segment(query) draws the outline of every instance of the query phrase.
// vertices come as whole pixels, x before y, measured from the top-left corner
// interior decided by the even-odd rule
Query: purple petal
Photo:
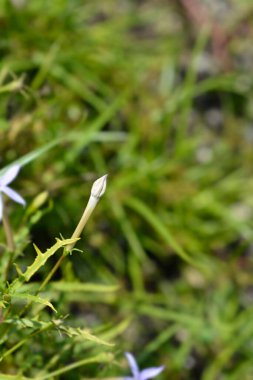
[[[1,193],[0,195],[0,222],[2,220],[3,212],[3,203]]]
[[[140,380],[146,380],[151,379],[155,377],[159,374],[164,370],[164,366],[159,366],[161,367],[153,367],[142,370],[140,374]]]
[[[21,167],[20,165],[14,165],[6,171],[0,179],[0,187],[5,186],[12,182],[16,177]]]
[[[138,379],[139,375],[139,370],[138,365],[134,357],[131,353],[127,352],[126,351],[125,355],[127,359],[133,375],[136,380]]]
[[[7,195],[13,200],[18,203],[24,205],[26,204],[25,200],[15,191],[11,189],[12,188],[6,186],[1,189],[1,191]]]
[[[123,380],[135,380],[135,378],[131,377],[124,377]]]

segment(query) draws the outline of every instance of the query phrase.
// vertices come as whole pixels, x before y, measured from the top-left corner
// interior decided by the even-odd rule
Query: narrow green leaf
[[[118,336],[122,334],[129,326],[132,320],[132,318],[130,317],[122,321],[118,324],[117,325],[113,325],[111,328],[104,332],[103,331],[102,337],[105,339],[113,339]]]
[[[115,292],[119,289],[119,285],[109,285],[97,284],[89,283],[69,282],[64,282],[60,281],[58,282],[51,282],[49,286],[49,290],[55,290],[63,292],[85,292],[104,293],[108,293]]]
[[[113,358],[112,354],[106,353],[102,353],[93,357],[84,359],[81,360],[65,366],[65,367],[56,370],[48,374],[44,375],[43,375],[37,380],[40,380],[53,379],[54,377],[67,372],[71,371],[71,370],[82,366],[87,364],[94,363],[106,363],[111,362]]]
[[[57,241],[51,248],[47,249],[45,253],[42,253],[36,245],[35,248],[37,255],[34,261],[31,265],[27,267],[26,271],[23,273],[18,269],[20,276],[13,281],[10,285],[8,290],[9,290],[10,297],[11,296],[15,295],[16,293],[20,288],[24,282],[25,281],[29,281],[32,276],[44,265],[45,265],[46,261],[52,256],[61,248],[68,245],[73,243],[79,239],[69,239],[61,240],[57,238]]]
[[[186,326],[191,326],[199,328],[204,328],[203,325],[203,320],[200,318],[196,316],[196,317],[189,314],[184,313],[171,310],[167,310],[166,308],[156,307],[157,306],[142,305],[144,306],[140,306],[139,310],[142,314],[161,319],[162,320],[173,322],[178,322]]]

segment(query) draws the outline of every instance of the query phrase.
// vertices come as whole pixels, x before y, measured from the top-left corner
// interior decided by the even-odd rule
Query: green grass
[[[118,378],[129,373],[123,352],[133,351],[141,368],[165,364],[166,369],[158,378],[162,380],[247,380],[251,380],[253,347],[252,300],[253,185],[252,176],[252,91],[253,83],[250,35],[253,25],[247,15],[251,7],[231,0],[231,10],[221,23],[228,36],[227,51],[230,67],[212,49],[212,28],[204,30],[190,19],[180,2],[152,1],[139,2],[131,1],[28,1],[19,7],[13,6],[14,1],[0,1],[1,40],[0,45],[0,176],[15,161],[22,165],[21,173],[12,186],[28,201],[25,209],[8,201],[7,207],[15,239],[16,250],[11,255],[6,245],[4,230],[0,228],[0,271],[2,318],[0,329],[1,353],[0,371],[2,379],[59,379]],[[14,262],[24,274],[35,258],[34,242],[43,253],[55,244],[55,238],[70,239],[87,202],[93,181],[105,173],[109,174],[107,188],[74,251],[66,258],[50,283],[37,295],[39,287],[61,255],[59,249],[44,264],[36,268],[30,281],[16,274]],[[209,70],[201,76],[201,62],[207,59]]]

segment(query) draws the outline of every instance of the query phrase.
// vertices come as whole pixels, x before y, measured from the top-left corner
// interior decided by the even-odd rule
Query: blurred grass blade
[[[169,230],[167,226],[165,226],[152,210],[148,206],[138,199],[133,197],[130,197],[125,200],[126,204],[144,218],[154,229],[160,236],[183,260],[192,265],[196,267],[200,266],[184,251],[184,250],[176,241],[173,237]]]
[[[99,363],[100,366],[103,363],[108,363],[112,361],[112,355],[104,353],[102,353],[93,357],[81,360],[65,366],[66,367],[60,368],[48,374],[44,375],[43,375],[37,380],[42,380],[51,379],[55,376],[57,376],[70,371],[73,369],[92,363]]]
[[[113,325],[113,327],[112,327],[105,332],[100,335],[105,339],[113,339],[118,336],[122,334],[129,326],[132,320],[132,318],[130,317],[126,319],[125,319],[118,324],[117,325]]]
[[[28,153],[20,158],[14,161],[10,164],[0,170],[0,176],[2,176],[9,168],[15,164],[19,164],[19,165],[23,166],[33,161],[42,155],[46,153],[46,152],[62,142],[65,139],[63,138],[58,138],[43,146],[43,147],[33,150],[34,151]]]
[[[108,293],[115,292],[119,290],[119,285],[109,285],[90,283],[70,282],[60,281],[58,282],[50,282],[49,287],[48,285],[49,290],[55,290],[63,292],[83,292]]]
[[[0,87],[0,94],[7,92],[12,92],[17,91],[21,89],[23,84],[23,77],[20,78]]]
[[[107,119],[110,119],[111,112],[114,112],[120,104],[120,101],[115,104],[113,104],[113,108],[109,108],[106,112],[93,123],[90,126],[84,133],[79,131],[80,132],[69,133],[63,137],[57,138],[48,143],[43,146],[32,151],[28,153],[1,169],[0,170],[0,177],[13,165],[18,164],[24,166],[35,160],[46,153],[51,149],[62,143],[67,142],[76,142],[77,147],[86,145],[94,139],[99,142],[124,141],[127,137],[126,133],[120,132],[96,132],[101,128],[102,128]]]
[[[76,77],[66,69],[62,66],[56,64],[52,69],[51,75],[66,86],[70,90],[75,93],[92,106],[98,111],[101,112],[107,107],[106,103],[98,96],[92,91],[91,91],[87,85],[84,81],[80,81],[80,78]]]
[[[106,107],[106,109],[101,112],[97,118],[85,127],[85,131],[79,134],[78,138],[73,133],[73,139],[76,139],[75,145],[75,149],[69,151],[66,157],[66,162],[73,162],[78,155],[81,150],[86,146],[93,140],[95,136],[99,136],[98,132],[110,121],[114,118],[115,114],[120,110],[129,97],[132,91],[132,88],[128,88],[128,89],[124,91],[119,95],[117,97],[113,102]],[[83,124],[79,126],[83,128]],[[70,139],[72,138],[70,134]]]
[[[139,307],[140,312],[145,315],[149,315],[149,316],[158,318],[162,320],[175,322],[180,323],[180,324],[185,326],[189,326],[200,329],[203,328],[203,323],[204,321],[200,318],[199,317],[188,314],[186,314],[180,311],[174,311],[168,310],[165,308],[158,307],[154,306],[144,305]]]

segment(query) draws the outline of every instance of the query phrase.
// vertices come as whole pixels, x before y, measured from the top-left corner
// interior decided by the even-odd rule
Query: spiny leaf
[[[40,250],[36,245],[34,242],[33,246],[38,256],[41,256],[43,254]]]
[[[57,312],[52,303],[38,296],[34,295],[32,295],[24,293],[17,293],[12,295],[13,298],[23,299],[34,302],[42,304],[49,307],[55,312]]]
[[[5,324],[15,325],[18,328],[22,329],[25,327],[30,328],[35,330],[40,329],[42,329],[48,327],[48,322],[40,321],[36,319],[22,318],[16,317],[18,318],[12,318],[4,320],[2,323]],[[56,320],[52,320],[53,326],[57,326],[56,327],[62,323],[62,320],[58,319]]]
[[[22,271],[18,265],[19,264],[14,263],[13,265],[14,265],[17,272],[19,276],[22,276],[23,275]]]
[[[76,328],[64,326],[60,326],[60,331],[61,331],[65,333],[69,336],[72,337],[77,337],[85,339],[83,340],[88,340],[101,345],[111,346],[115,345],[114,344],[107,342],[90,333],[91,332],[87,329]]]
[[[51,248],[47,249],[45,253],[42,253],[36,245],[34,245],[37,255],[37,256],[34,261],[26,270],[23,274],[25,281],[29,281],[32,276],[43,266],[50,257],[56,253],[56,251],[65,246],[75,243],[78,239],[74,238],[76,239],[66,239],[64,240],[56,239],[57,241]]]

